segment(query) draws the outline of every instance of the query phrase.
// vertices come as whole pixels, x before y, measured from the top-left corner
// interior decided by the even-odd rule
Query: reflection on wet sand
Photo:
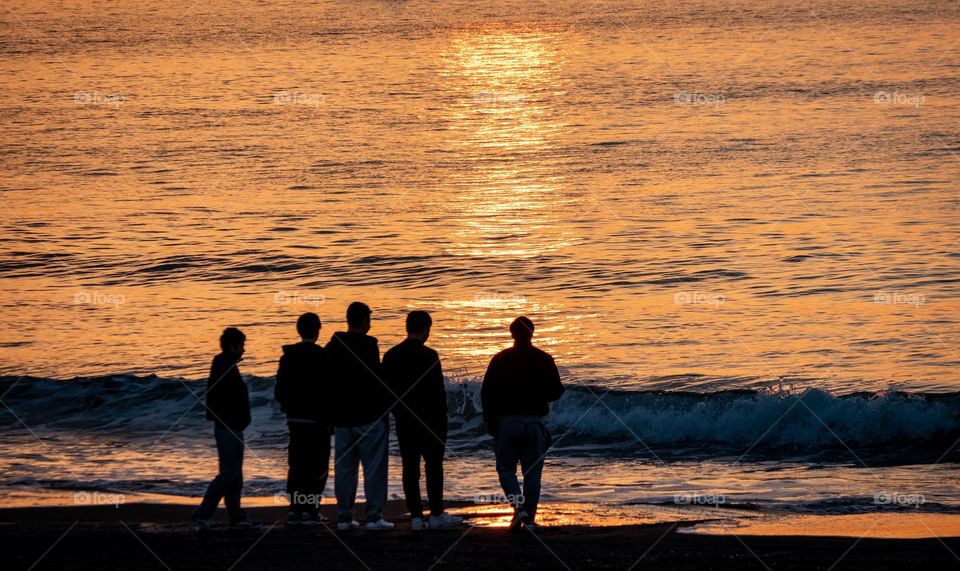
[[[867,513],[843,515],[799,515],[787,516],[767,514],[762,516],[732,520],[728,519],[700,524],[682,531],[714,535],[763,535],[794,536],[840,536],[864,538],[940,538],[960,536],[960,514],[919,513]]]

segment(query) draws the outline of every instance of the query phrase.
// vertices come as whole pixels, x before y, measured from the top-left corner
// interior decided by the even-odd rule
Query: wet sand
[[[402,502],[390,501],[385,516],[399,523],[395,531],[375,534],[362,531],[338,533],[327,527],[287,527],[283,507],[252,508],[250,517],[266,524],[261,530],[197,532],[187,520],[193,507],[182,505],[134,504],[103,506],[16,508],[0,509],[0,542],[6,569],[363,569],[630,569],[850,569],[946,568],[959,565],[960,538],[924,539],[861,539],[854,537],[710,536],[677,532],[695,522],[605,527],[558,526],[512,533],[503,528],[472,526],[452,530],[412,533],[404,518]],[[332,506],[324,506],[325,514],[332,516]]]

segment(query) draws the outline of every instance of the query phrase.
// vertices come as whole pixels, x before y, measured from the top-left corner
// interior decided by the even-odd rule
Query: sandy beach
[[[851,537],[705,536],[678,532],[695,522],[607,527],[558,526],[512,533],[502,528],[470,526],[455,530],[413,533],[404,521],[394,532],[376,534],[360,531],[340,534],[327,527],[287,527],[284,508],[251,508],[251,516],[266,525],[260,530],[197,533],[187,521],[192,507],[185,505],[128,504],[119,506],[12,508],[0,510],[0,546],[6,555],[7,569],[318,569],[616,569],[850,569],[947,568],[958,563],[954,554],[960,552],[960,538],[932,539],[863,539]],[[390,501],[386,515],[401,522],[402,503]],[[332,506],[325,506],[326,515],[332,515]]]

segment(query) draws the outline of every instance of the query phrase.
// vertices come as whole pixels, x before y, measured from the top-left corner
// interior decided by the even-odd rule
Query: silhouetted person
[[[209,529],[214,525],[212,519],[220,500],[224,500],[230,520],[230,525],[234,527],[259,527],[259,524],[247,520],[245,512],[241,508],[241,497],[243,481],[242,468],[244,452],[244,430],[251,422],[248,391],[237,366],[244,352],[245,335],[236,327],[227,327],[220,337],[221,353],[214,357],[206,391],[206,418],[214,422],[214,433],[219,463],[219,472],[207,488],[200,506],[193,514],[193,519],[200,528]]]
[[[426,529],[420,490],[420,464],[422,459],[425,467],[427,492],[430,510],[429,527],[433,529],[452,527],[462,523],[462,518],[443,512],[443,460],[447,435],[447,403],[441,364],[437,352],[425,345],[430,335],[432,320],[426,311],[411,311],[406,319],[407,338],[384,354],[383,363],[384,380],[398,400],[392,409],[396,424],[396,432],[402,460],[402,481],[407,506],[411,516],[411,529],[416,530]]]
[[[289,434],[287,493],[290,499],[288,523],[311,525],[327,522],[319,513],[319,506],[328,477],[332,428],[329,409],[331,398],[329,392],[324,349],[316,344],[321,328],[321,319],[314,313],[305,313],[298,318],[296,328],[302,340],[298,343],[283,346],[283,354],[280,358],[276,380],[275,395],[282,411],[286,414]]]
[[[488,433],[493,436],[498,476],[504,492],[514,503],[516,512],[511,529],[521,524],[535,530],[535,518],[541,490],[541,480],[544,458],[551,444],[551,438],[543,419],[549,412],[549,402],[559,399],[564,391],[554,359],[547,353],[531,345],[535,325],[526,316],[520,316],[509,326],[515,345],[496,354],[488,366],[481,389],[483,415]],[[516,473],[517,462],[521,465],[523,480],[522,494]]]
[[[335,431],[335,491],[338,509],[337,529],[343,531],[357,528],[359,524],[353,518],[360,466],[362,463],[366,501],[366,530],[379,531],[392,529],[395,525],[381,518],[387,495],[389,415],[391,398],[381,377],[378,341],[369,335],[371,310],[365,303],[353,302],[347,309],[348,332],[336,332],[325,347],[331,374]]]

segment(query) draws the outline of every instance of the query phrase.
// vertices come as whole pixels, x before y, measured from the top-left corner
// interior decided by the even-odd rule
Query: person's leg
[[[402,461],[402,481],[406,504],[412,518],[423,518],[422,500],[420,490],[420,473],[421,449],[418,435],[413,427],[398,421],[396,427],[396,433]]]
[[[444,492],[443,485],[444,476],[443,469],[443,462],[447,432],[446,419],[442,423],[430,427],[429,431],[424,428],[422,436],[422,446],[426,477],[426,487],[431,515],[437,516],[443,513],[444,509],[443,496]]]
[[[338,427],[335,431],[335,461],[334,466],[335,486],[335,493],[337,501],[338,517],[339,522],[349,522],[353,520],[354,514],[354,506],[358,484],[358,476],[360,456],[355,436],[359,436],[355,427]]]
[[[215,427],[214,436],[217,449],[219,466],[217,476],[209,483],[200,506],[195,512],[193,518],[198,519],[208,519],[212,518],[220,501],[233,492],[230,488],[239,472],[242,461],[242,442],[238,442],[229,429],[219,427]]]
[[[225,479],[223,475],[224,459],[226,452],[221,446],[221,439],[217,436],[220,429],[215,427],[214,434],[218,457],[218,473],[208,485],[203,497],[200,505],[193,515],[193,519],[208,519],[212,518],[216,509],[224,495],[225,487]]]
[[[320,501],[324,492],[328,480],[330,459],[330,434],[327,426],[320,424],[317,427],[314,443],[315,449],[314,455],[318,474],[315,486],[316,500],[317,498],[316,508],[319,510]]]
[[[523,478],[523,510],[527,512],[531,520],[535,519],[541,492],[541,479],[545,456],[549,448],[551,440],[547,429],[543,422],[526,422],[524,426],[522,441],[522,449],[520,461]]]
[[[304,462],[308,452],[305,448],[306,435],[303,430],[304,425],[297,423],[288,423],[289,442],[288,447],[288,468],[287,491],[290,501],[290,511],[298,514],[304,511],[301,501],[304,491]]]
[[[322,440],[326,432],[323,425],[315,424],[303,424],[303,432],[305,436],[305,456],[303,460],[303,481],[302,490],[304,495],[301,507],[302,511],[311,515],[317,515],[321,496],[323,492],[323,485],[321,481],[324,471],[321,455]]]
[[[509,500],[515,502],[522,495],[516,472],[518,462],[520,458],[522,429],[522,424],[514,421],[501,420],[494,442],[496,468],[501,486]]]
[[[367,431],[359,446],[364,476],[364,488],[366,499],[366,519],[367,523],[378,521],[382,516],[382,511],[385,505],[387,497],[388,467],[388,423],[384,420],[379,420],[362,428]]]
[[[226,469],[228,475],[227,480],[229,482],[225,491],[224,500],[231,522],[246,520],[245,511],[241,509],[241,501],[243,481],[242,467],[245,448],[243,431],[228,430],[223,437],[232,443],[231,455],[229,459],[229,464]]]

